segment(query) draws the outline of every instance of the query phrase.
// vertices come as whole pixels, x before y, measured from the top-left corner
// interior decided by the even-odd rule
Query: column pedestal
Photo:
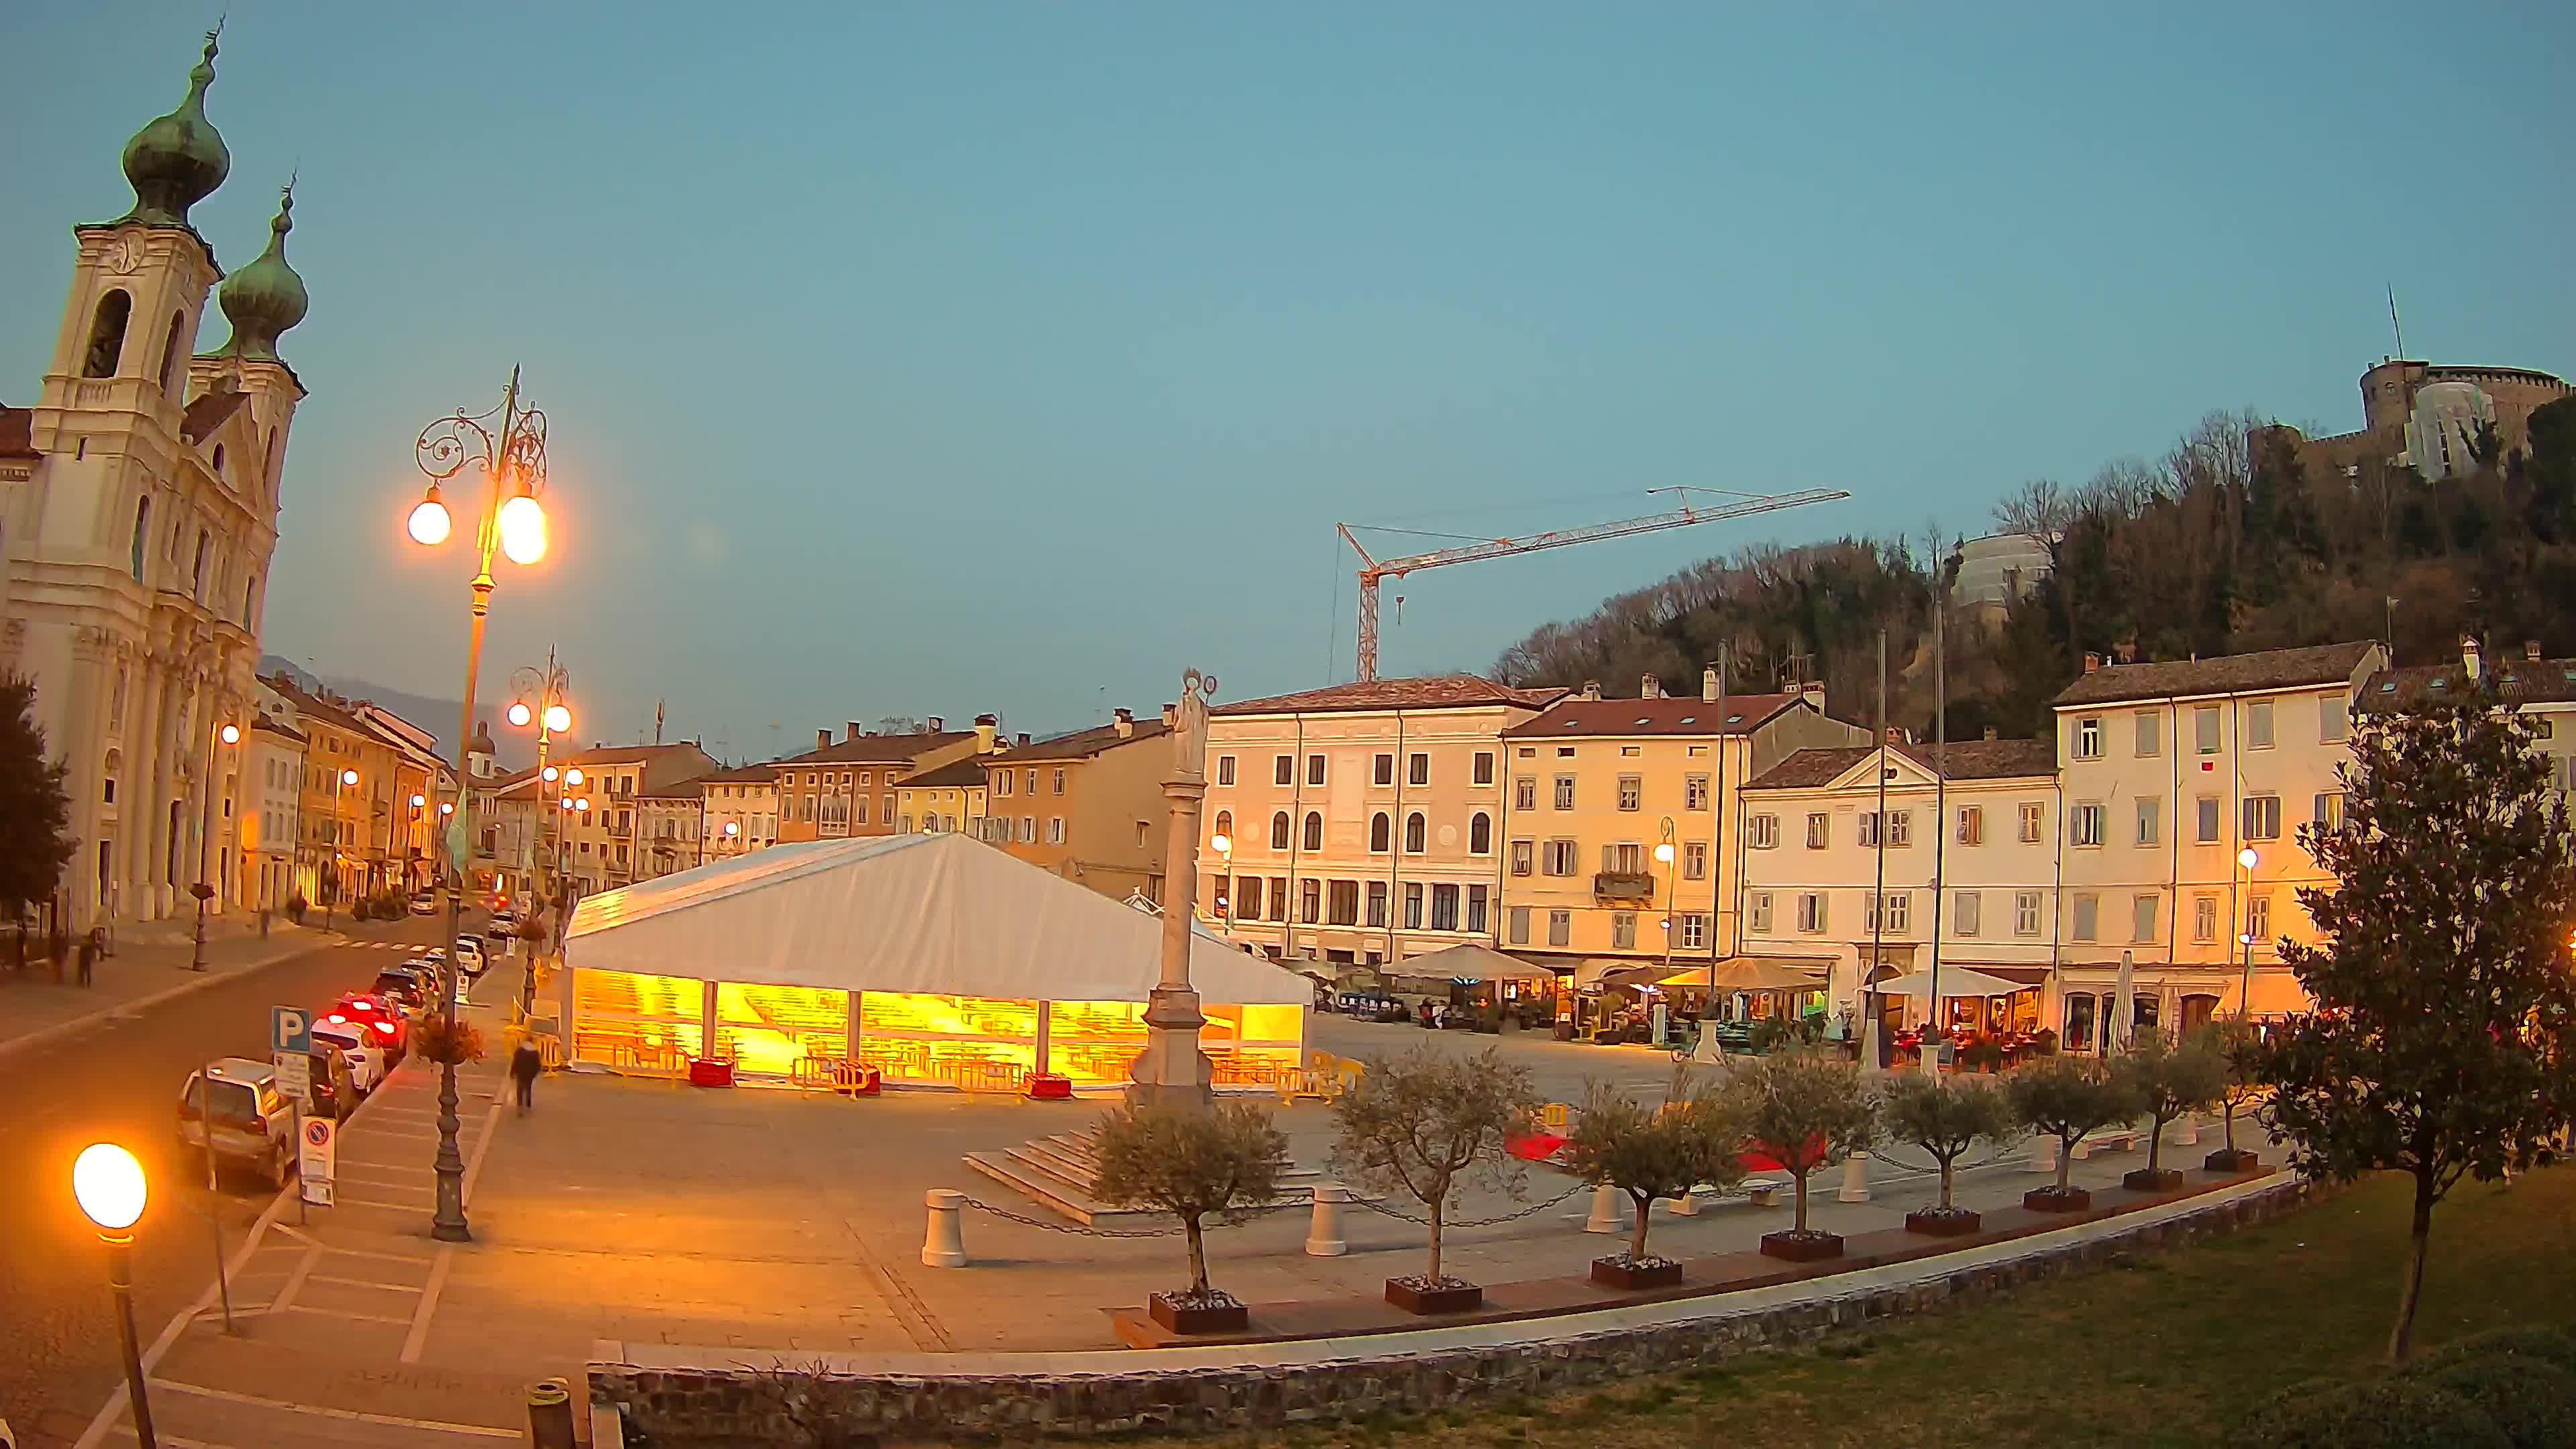
[[[1150,994],[1144,1018],[1148,1031],[1146,1045],[1131,1069],[1132,1082],[1127,1098],[1131,1106],[1156,1109],[1175,1108],[1204,1111],[1213,1107],[1213,1064],[1200,1047],[1200,1031],[1205,1023],[1197,993],[1190,987],[1157,986]]]

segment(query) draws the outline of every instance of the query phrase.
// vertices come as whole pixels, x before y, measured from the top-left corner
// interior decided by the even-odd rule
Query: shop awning
[[[1549,980],[1556,974],[1550,968],[1531,963],[1475,943],[1463,943],[1434,952],[1405,958],[1382,969],[1407,975],[1442,978],[1471,983],[1512,979]]]
[[[919,834],[784,845],[582,899],[566,933],[566,961],[574,967],[708,980],[905,993],[930,993],[1030,1001],[1144,1001],[1158,978],[1161,920],[962,834]],[[1311,1005],[1312,983],[1295,971],[1232,947],[1193,921],[1191,982],[1207,1003],[1232,1005]]]
[[[1718,991],[1801,991],[1822,989],[1831,964],[1830,959],[1768,956],[1734,956],[1715,963],[1714,984]],[[1662,978],[1661,985],[1677,987],[1707,987],[1712,983],[1709,966],[1682,969]]]
[[[2006,996],[2031,988],[2022,983],[1993,976],[1963,967],[1946,966],[1939,973],[1937,989],[1941,998]],[[1935,989],[1930,972],[1916,972],[1877,983],[1871,989],[1884,994],[1914,997],[1930,995]]]
[[[1642,989],[1655,987],[1660,979],[1667,974],[1661,963],[1647,965],[1623,964],[1605,970],[1594,979],[1594,985],[1602,989]]]
[[[2253,974],[2251,1015],[2260,1018],[2310,1012],[2316,1009],[2312,1000],[2288,969],[2257,969]],[[2240,977],[2228,982],[2216,1011],[2220,1014],[2244,1014],[2244,983]]]

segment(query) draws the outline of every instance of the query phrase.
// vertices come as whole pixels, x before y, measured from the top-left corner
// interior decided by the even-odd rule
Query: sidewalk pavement
[[[255,916],[237,912],[207,919],[206,972],[192,973],[194,916],[120,928],[115,953],[98,959],[90,987],[78,986],[77,940],[57,986],[50,961],[36,961],[20,972],[0,971],[0,1057],[68,1035],[116,1015],[141,1010],[167,997],[200,989],[316,948],[346,940],[341,934],[296,926],[281,916],[273,919],[264,937]]]
[[[172,1322],[146,1356],[155,1431],[163,1444],[194,1444],[209,1449],[447,1449],[523,1442],[526,1386],[539,1376],[518,1352],[494,1352],[483,1336],[506,1325],[456,1323],[452,1351],[425,1360],[423,1351],[454,1264],[495,1248],[431,1240],[439,1072],[432,1063],[409,1060],[341,1126],[332,1208],[301,1208],[291,1192],[279,1195],[232,1259],[230,1286],[237,1332],[226,1335],[211,1286],[195,1312]],[[491,1134],[509,1094],[496,1013],[475,1008],[491,1046],[486,1061],[459,1068],[459,1140],[469,1214]],[[130,1413],[120,1390],[78,1441],[78,1449],[135,1442]]]

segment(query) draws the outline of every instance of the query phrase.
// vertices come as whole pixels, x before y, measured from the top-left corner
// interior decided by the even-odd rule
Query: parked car
[[[344,1052],[327,1041],[314,1041],[309,1054],[310,1114],[336,1120],[344,1118],[355,1109],[359,1099],[350,1064]]]
[[[209,1136],[205,1118],[212,1118],[212,1153],[218,1162],[254,1168],[272,1187],[283,1187],[295,1159],[290,1106],[277,1086],[275,1068],[269,1063],[229,1057],[211,1062],[203,1071],[190,1073],[177,1105],[178,1137],[184,1150],[205,1153]]]
[[[440,907],[436,894],[425,892],[412,897],[409,904],[411,914],[419,916],[435,915]]]
[[[435,974],[406,966],[394,966],[380,971],[368,993],[394,1003],[409,1013],[417,1014],[435,1000],[437,989]]]
[[[352,1085],[360,1097],[370,1093],[388,1076],[394,1063],[391,1038],[378,1028],[385,1024],[364,1021],[336,1009],[311,1025],[312,1038],[338,1048],[347,1058]]]
[[[485,971],[487,963],[482,938],[477,935],[467,934],[459,937],[454,945],[459,972],[470,977],[478,977]]]

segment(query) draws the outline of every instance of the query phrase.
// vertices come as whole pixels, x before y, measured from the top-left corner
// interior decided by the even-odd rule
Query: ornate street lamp
[[[513,702],[504,716],[514,728],[536,727],[540,778],[551,783],[558,777],[558,769],[548,762],[551,736],[571,730],[573,717],[563,699],[569,684],[568,671],[559,664],[551,646],[545,667],[522,666],[511,675]],[[532,916],[558,911],[553,852],[541,837],[551,822],[539,820],[540,840],[531,843],[539,880],[534,890],[539,909]],[[523,1017],[533,1012],[536,983],[536,942],[529,942],[520,1008]],[[578,768],[569,772],[572,783],[579,783]],[[560,926],[551,933],[560,941]]]
[[[457,953],[465,888],[465,843],[471,836],[470,752],[482,645],[494,582],[491,563],[496,549],[521,566],[537,564],[547,552],[547,522],[539,497],[547,478],[545,414],[520,405],[518,368],[514,368],[497,414],[469,415],[460,410],[425,427],[416,443],[416,463],[430,481],[421,500],[410,512],[406,531],[424,547],[445,543],[453,528],[441,487],[471,467],[481,468],[488,489],[474,535],[477,569],[471,583],[468,655],[458,736],[457,799],[440,813],[453,817],[440,833],[449,876],[448,949],[444,955],[442,1013],[451,1033],[455,1024]],[[455,1063],[442,1063],[435,1170],[436,1202],[431,1228],[433,1238],[447,1242],[471,1241],[462,1192],[464,1165],[459,1148]]]
[[[207,860],[211,845],[211,826],[216,764],[214,749],[210,747],[206,755],[205,776],[199,783],[201,802],[199,877],[190,889],[197,902],[190,972],[207,971],[204,951],[207,907],[216,890],[207,879],[209,872]],[[242,734],[236,724],[224,723],[215,733],[215,742],[226,747],[236,746]]]
[[[73,1191],[79,1207],[95,1226],[107,1252],[109,1282],[114,1300],[135,1436],[143,1449],[157,1449],[133,1314],[130,1286],[133,1225],[139,1220],[147,1198],[147,1184],[140,1165],[131,1152],[115,1144],[97,1143],[82,1150],[73,1166]],[[212,1123],[204,1124],[211,1137]]]

